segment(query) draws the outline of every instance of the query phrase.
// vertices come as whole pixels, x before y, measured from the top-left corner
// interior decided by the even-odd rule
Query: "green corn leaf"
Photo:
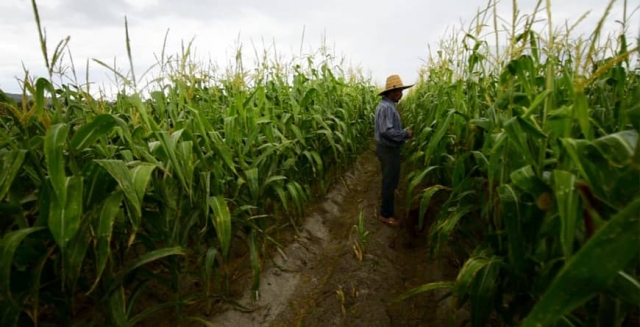
[[[567,263],[558,274],[542,297],[536,304],[523,322],[522,327],[529,327],[548,326],[587,301],[608,287],[619,271],[626,267],[638,252],[638,245],[640,241],[640,199],[636,199],[616,215],[601,229],[596,232],[592,237]]]
[[[53,91],[54,89],[51,83],[48,79],[40,77],[36,81],[35,87],[34,102],[37,116],[41,118],[44,113],[44,109],[46,104],[45,101],[45,91],[49,91],[53,96],[54,92]]]
[[[144,165],[139,165],[131,169],[131,174],[133,187],[138,198],[141,204],[146,190],[150,180],[152,173],[156,166],[148,164],[142,164]]]
[[[459,220],[463,217],[468,213],[472,211],[474,207],[473,205],[467,205],[456,210],[446,219],[437,226],[436,230],[438,234],[438,239],[437,248],[440,248],[446,240],[448,240],[450,235],[453,231]]]
[[[96,230],[96,234],[97,242],[95,251],[96,253],[96,279],[89,293],[97,286],[99,281],[106,266],[107,260],[110,255],[110,246],[113,228],[113,224],[117,215],[120,211],[120,206],[123,199],[123,193],[118,190],[109,195],[104,204],[100,213],[99,221]]]
[[[576,177],[572,174],[568,172],[560,170],[553,170],[555,197],[557,201],[559,216],[561,220],[561,234],[560,241],[562,245],[564,256],[568,261],[573,253],[573,245],[576,229],[576,225],[578,217],[578,207],[579,195],[575,188],[576,184]]]
[[[289,195],[290,195],[294,205],[295,205],[298,210],[302,210],[303,203],[304,201],[304,194],[300,185],[296,182],[290,182],[286,184],[286,185]]]
[[[273,187],[272,183],[276,183],[276,185],[281,184],[276,182],[281,181],[287,180],[287,177],[285,176],[280,175],[276,175],[274,176],[270,176],[264,181],[263,185],[263,189],[269,186],[272,187]]]
[[[208,136],[213,140],[215,152],[221,157],[229,169],[235,173],[237,173],[235,165],[233,158],[232,150],[226,145],[218,133],[212,132]]]
[[[609,162],[611,164],[617,167],[622,167],[631,161],[638,143],[638,132],[634,130],[629,130],[607,135],[593,141],[589,147],[595,147]]]
[[[611,295],[619,298],[625,301],[630,305],[640,305],[640,282],[630,275],[622,271],[619,271],[607,291]]]
[[[79,228],[82,215],[83,203],[83,180],[81,177],[74,176],[66,178],[64,185],[67,197],[67,201],[63,202],[58,199],[54,199],[51,203],[49,219],[48,224],[50,231],[59,247],[64,252],[68,241],[75,236]]]
[[[308,89],[305,94],[303,98],[300,103],[300,107],[302,108],[306,108],[311,102],[315,96],[317,92],[317,89],[312,87],[313,88]]]
[[[125,292],[124,287],[120,286],[113,292],[112,292],[108,302],[108,313],[110,317],[111,324],[115,326],[125,327],[129,327],[130,325],[127,320],[126,309]]]
[[[420,204],[419,213],[419,228],[422,229],[424,224],[424,217],[426,213],[431,199],[435,193],[439,191],[448,188],[438,184],[437,185],[433,185],[429,187],[424,190]]]
[[[138,195],[138,191],[133,183],[133,177],[130,170],[126,166],[124,162],[120,160],[95,160],[95,162],[101,165],[116,181],[122,190],[128,202],[132,207],[133,214],[138,217],[141,216],[141,206],[140,199]]]
[[[0,201],[3,199],[9,190],[14,180],[24,161],[27,150],[14,150],[9,152],[0,153],[0,163],[2,168],[0,171]]]
[[[316,167],[318,171],[318,173],[322,174],[324,170],[323,167],[323,162],[318,152],[314,151],[310,151],[312,157],[315,159]]]
[[[478,119],[473,119],[469,120],[469,124],[478,126],[489,132],[491,132],[493,130],[493,126],[492,121],[486,118],[476,118]]]
[[[0,262],[3,262],[0,266],[0,292],[6,301],[11,298],[9,292],[11,268],[12,268],[14,255],[21,242],[30,234],[44,229],[44,227],[32,227],[13,231],[12,231],[4,235],[0,241]]]
[[[494,303],[494,294],[496,287],[496,282],[499,271],[498,263],[502,261],[496,257],[492,257],[480,271],[476,274],[471,286],[470,300],[472,304],[471,313],[471,325],[477,327],[486,326],[487,321],[492,311]]]
[[[425,169],[417,175],[411,178],[411,179],[407,188],[406,202],[407,202],[405,206],[410,207],[414,199],[413,198],[413,192],[416,186],[421,183],[426,175],[430,172],[440,167],[438,166],[430,166]]]
[[[221,196],[209,197],[209,204],[213,212],[211,218],[221,245],[222,251],[225,258],[227,258],[232,236],[231,233],[231,215],[225,199]]]
[[[546,97],[550,95],[554,91],[551,89],[547,89],[537,95],[536,97],[522,117],[524,118],[528,118],[532,115],[538,111],[539,110],[536,110],[541,103],[546,99]]]
[[[544,192],[549,192],[550,188],[539,178],[536,176],[532,166],[529,165],[513,171],[510,175],[510,177],[514,185],[523,191],[529,193],[533,195],[537,195]]]
[[[65,171],[65,162],[63,154],[64,146],[69,130],[69,125],[65,124],[55,124],[47,132],[44,142],[44,152],[47,169],[54,190],[55,196],[60,200],[61,204],[66,202],[66,193],[65,182],[66,178]]]
[[[540,139],[541,138],[546,138],[549,136],[543,132],[539,126],[534,123],[536,122],[529,119],[526,119],[521,117],[517,117],[518,121],[524,132],[525,132],[533,137]]]
[[[480,271],[488,265],[492,261],[488,258],[483,256],[473,256],[466,261],[457,276],[456,281],[455,287],[456,295],[459,299],[464,298],[466,293],[470,292],[472,290],[470,288],[478,273]]]
[[[260,190],[259,179],[258,168],[252,168],[244,171],[245,178],[250,191],[251,197],[254,201],[257,201],[259,196],[260,196]]]
[[[429,141],[424,157],[429,159],[433,157],[436,152],[436,148],[443,145],[441,141],[444,136],[448,130],[450,121],[451,121],[453,116],[452,114],[448,114],[443,122],[438,125],[435,132],[433,136]]]
[[[437,282],[425,284],[412,289],[404,293],[394,300],[394,302],[397,302],[405,300],[409,298],[423,293],[441,289],[453,290],[456,283],[447,281],[448,282]]]
[[[257,298],[257,294],[260,284],[261,265],[260,264],[260,255],[258,247],[256,243],[255,235],[255,231],[253,228],[249,234],[248,243],[249,246],[251,265],[253,274],[252,293],[252,297],[255,301]]]
[[[111,114],[103,114],[96,117],[94,120],[87,124],[82,125],[74,135],[71,140],[70,144],[71,150],[80,151],[88,146],[92,145],[99,137],[103,136],[113,129],[118,124]]]
[[[290,210],[289,209],[287,196],[285,192],[283,187],[279,185],[276,185],[274,188],[285,210],[286,211]]]
[[[181,134],[181,131],[177,131],[170,135],[166,132],[160,132],[156,133],[156,136],[159,140],[164,151],[167,153],[169,160],[173,166],[173,170],[177,176],[182,185],[186,190],[191,190],[187,183],[183,165],[183,163],[178,159],[176,151],[177,146],[177,142]]]
[[[144,254],[130,264],[127,269],[125,274],[128,274],[134,270],[146,264],[163,258],[168,256],[179,255],[184,255],[185,253],[183,248],[179,247],[172,247],[170,248],[165,248],[152,251]]]
[[[80,225],[80,227],[75,235],[68,243],[68,251],[65,252],[65,260],[66,264],[65,269],[65,273],[71,293],[75,292],[77,280],[82,272],[83,264],[86,252],[91,242],[92,233],[89,220],[85,219]]]
[[[207,295],[210,294],[211,288],[210,290],[211,279],[215,263],[216,255],[217,257],[218,252],[217,248],[209,248],[205,256],[204,270],[205,286],[206,291]]]
[[[204,197],[204,199],[208,199],[209,196],[211,192],[211,172],[201,172],[200,175],[200,179],[201,183],[199,184]],[[204,200],[206,201],[202,201],[201,205],[202,207],[202,212],[206,218],[209,214],[208,209],[209,211],[209,206],[208,201]]]
[[[588,99],[583,90],[576,90],[573,108],[574,119],[575,118],[577,119],[584,138],[588,140],[593,140],[593,131],[590,123],[589,116]]]
[[[599,177],[598,167],[592,164],[591,160],[586,155],[586,150],[590,144],[590,141],[575,139],[570,139],[559,139],[562,146],[569,156],[580,173],[581,178],[584,178],[587,182],[594,190],[597,195],[603,196],[607,193],[604,188],[602,182]]]
[[[522,219],[520,209],[520,204],[518,196],[513,188],[507,184],[498,186],[498,193],[500,200],[500,217],[504,224],[508,243],[508,256],[509,260],[518,270],[523,269],[525,254],[525,249],[526,243],[522,241],[525,239],[522,227]]]
[[[524,156],[528,162],[535,162],[534,157],[529,148],[526,141],[526,137],[525,133],[523,133],[520,122],[516,116],[507,121],[504,126],[506,133],[508,136],[510,141],[514,144],[520,155]]]

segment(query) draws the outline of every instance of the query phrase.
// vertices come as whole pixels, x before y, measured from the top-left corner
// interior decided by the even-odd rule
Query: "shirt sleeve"
[[[394,143],[401,144],[406,140],[407,132],[403,130],[394,128],[393,123],[392,110],[386,105],[381,112],[381,136],[386,140]]]

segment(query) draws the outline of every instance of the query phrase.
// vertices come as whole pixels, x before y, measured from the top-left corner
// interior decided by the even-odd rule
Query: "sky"
[[[487,6],[487,1],[465,0],[397,0],[393,1],[371,0],[246,0],[242,1],[202,0],[47,0],[37,2],[42,26],[46,31],[48,48],[51,53],[59,41],[69,36],[69,49],[81,84],[85,82],[85,68],[89,59],[89,81],[106,89],[112,82],[112,74],[91,59],[97,59],[109,64],[117,61],[119,68],[128,66],[125,42],[124,17],[128,20],[134,69],[138,76],[156,63],[168,29],[166,53],[178,53],[182,45],[192,40],[197,57],[204,61],[217,63],[221,67],[234,58],[238,44],[242,45],[246,66],[252,66],[255,46],[259,51],[275,48],[280,56],[293,56],[317,51],[324,43],[336,57],[344,59],[347,65],[359,69],[377,85],[383,85],[388,74],[399,74],[405,83],[417,82],[419,71],[431,51],[435,53],[441,40],[450,36],[451,31],[469,25],[478,11]],[[3,33],[0,55],[0,89],[13,93],[22,92],[17,79],[23,79],[26,68],[31,76],[46,76],[45,64],[40,48],[31,0],[0,0],[0,29]],[[578,26],[574,34],[589,36],[608,5],[608,0],[553,0],[551,6],[554,27],[573,23],[584,13],[591,12]],[[640,1],[628,1],[627,14],[630,18],[627,34],[634,43],[640,31]],[[615,21],[623,18],[624,0],[617,0],[603,27],[605,33],[618,32],[621,25]],[[498,2],[496,9],[502,25],[511,23],[512,0]],[[536,0],[518,0],[520,14],[531,14]],[[69,68],[70,59],[68,53],[62,61]]]

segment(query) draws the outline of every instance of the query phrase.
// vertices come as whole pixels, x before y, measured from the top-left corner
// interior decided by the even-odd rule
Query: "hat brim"
[[[402,90],[410,88],[416,84],[412,84],[410,85],[405,85],[398,87],[387,89],[382,91],[377,95],[383,95],[391,91],[398,90]]]

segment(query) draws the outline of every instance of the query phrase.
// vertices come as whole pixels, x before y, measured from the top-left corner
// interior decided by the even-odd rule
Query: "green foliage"
[[[640,221],[640,171],[637,110],[640,99],[640,74],[630,66],[629,59],[638,50],[627,45],[625,35],[598,48],[599,25],[589,40],[576,42],[570,32],[561,34],[549,27],[549,35],[535,31],[532,26],[537,13],[521,20],[514,1],[514,23],[504,51],[497,53],[482,38],[494,38],[483,30],[489,24],[496,3],[491,2],[460,40],[457,35],[443,42],[437,57],[431,59],[424,68],[421,82],[402,102],[405,119],[416,131],[415,141],[407,146],[410,164],[418,169],[408,177],[410,201],[421,200],[421,210],[425,210],[433,193],[440,188],[450,188],[451,192],[431,230],[432,249],[436,252],[447,242],[461,253],[466,262],[455,281],[429,284],[408,292],[407,296],[446,286],[460,305],[471,303],[471,325],[578,326],[618,326],[638,309],[638,260]],[[550,12],[544,23],[551,25]]]
[[[240,61],[224,75],[193,63],[189,46],[177,55],[158,59],[162,75],[144,89],[138,89],[134,73],[122,74],[112,67],[121,91],[113,102],[93,97],[87,88],[77,85],[54,85],[49,78],[24,79],[24,91],[35,101],[20,108],[14,106],[0,117],[0,275],[0,321],[2,326],[55,324],[60,325],[133,325],[161,310],[171,310],[179,320],[185,306],[203,301],[209,308],[213,300],[225,296],[229,266],[237,240],[245,240],[249,249],[256,295],[264,252],[272,230],[295,224],[315,191],[326,189],[336,170],[350,163],[368,145],[361,140],[370,136],[377,92],[363,77],[343,74],[330,56],[310,56],[289,64],[271,62],[267,53],[256,70],[244,70]],[[52,57],[46,50],[46,40],[41,32],[41,43],[47,69],[58,65],[68,40],[60,42]],[[194,290],[185,286],[189,280],[202,286]],[[39,29],[40,24],[34,0],[33,7]],[[172,296],[157,297],[162,291]]]

